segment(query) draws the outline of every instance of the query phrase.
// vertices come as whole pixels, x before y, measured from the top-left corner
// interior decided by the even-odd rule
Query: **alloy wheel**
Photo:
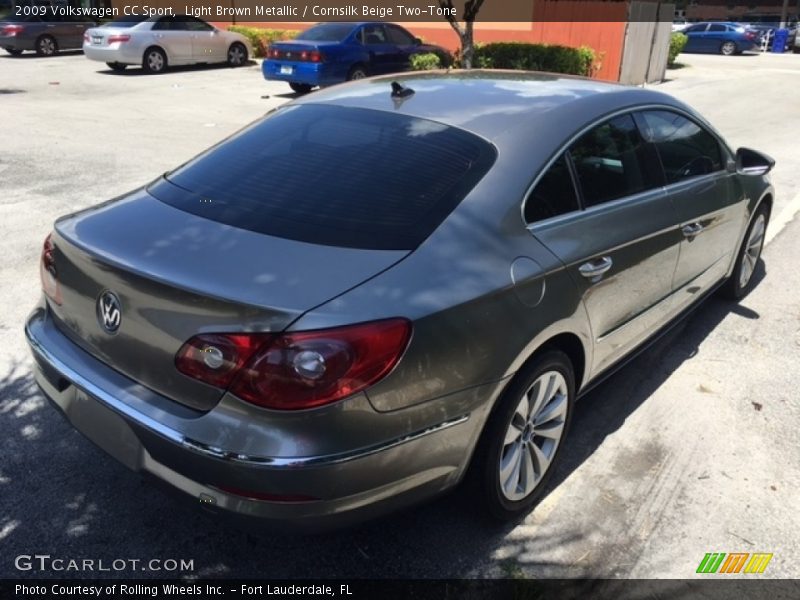
[[[231,66],[241,66],[245,61],[246,57],[246,53],[241,45],[235,44],[231,46],[228,52],[228,61]]]
[[[739,284],[740,288],[745,288],[750,280],[757,264],[763,245],[766,226],[766,219],[762,212],[757,218],[751,229],[742,257],[739,278]]]
[[[550,466],[564,433],[568,407],[568,387],[564,377],[559,371],[547,371],[537,378],[520,399],[506,431],[499,463],[499,480],[502,493],[508,500],[519,501],[530,495],[534,490]]]
[[[164,66],[164,59],[161,53],[157,51],[151,51],[147,57],[147,62],[150,72],[159,72],[163,70]]]
[[[46,36],[40,39],[38,43],[39,50],[42,55],[49,56],[55,54],[56,48],[55,40],[50,37]]]

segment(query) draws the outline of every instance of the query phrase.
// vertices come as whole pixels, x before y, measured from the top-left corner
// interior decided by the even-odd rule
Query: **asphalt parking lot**
[[[256,64],[243,68],[186,68],[151,77],[132,69],[118,75],[74,52],[49,59],[0,57],[0,215],[3,259],[0,263],[0,535],[0,577],[30,576],[14,567],[15,556],[39,553],[63,558],[192,560],[194,569],[180,576],[299,578],[460,577],[691,577],[706,552],[773,552],[766,576],[800,578],[800,516],[796,506],[800,483],[800,321],[799,218],[792,219],[800,198],[797,122],[800,117],[800,55],[681,56],[684,68],[668,71],[669,81],[657,87],[697,107],[734,146],[747,145],[771,154],[778,161],[773,180],[778,192],[758,287],[738,306],[711,298],[684,325],[586,397],[577,408],[565,455],[539,508],[518,525],[499,527],[478,518],[461,489],[430,504],[356,529],[323,536],[300,537],[241,531],[219,522],[130,473],[71,429],[46,403],[32,382],[22,326],[39,293],[38,261],[41,244],[55,218],[139,187],[293,96],[286,85],[265,83]],[[177,573],[122,571],[114,575],[161,576]],[[37,576],[88,575],[50,571]]]

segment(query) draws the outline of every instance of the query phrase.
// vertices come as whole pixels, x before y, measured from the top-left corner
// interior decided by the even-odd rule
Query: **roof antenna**
[[[415,93],[413,89],[403,86],[399,83],[394,80],[391,84],[392,91],[390,96],[393,98],[402,98],[404,99],[409,97]]]

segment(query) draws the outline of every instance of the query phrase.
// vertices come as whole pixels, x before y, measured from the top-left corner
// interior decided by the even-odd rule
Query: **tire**
[[[569,427],[575,399],[574,370],[568,358],[562,351],[548,350],[538,356],[521,370],[503,393],[491,415],[481,436],[469,475],[489,514],[502,521],[513,520],[529,511],[539,500],[553,471]],[[547,437],[536,433],[548,432]]]
[[[737,255],[732,274],[721,289],[723,295],[730,300],[739,301],[749,293],[755,285],[753,277],[762,251],[766,231],[769,221],[770,214],[769,207],[762,203],[754,215]]]
[[[8,48],[4,48],[5,51],[12,56],[20,56],[23,52],[24,51],[20,49]]]
[[[244,44],[235,41],[229,48],[227,54],[227,64],[233,68],[242,66],[246,64],[248,59],[248,51]]]
[[[121,63],[113,62],[106,62],[107,66],[111,69],[116,72],[120,72],[125,71],[127,65]]]
[[[42,35],[35,41],[35,50],[37,55],[42,56],[53,56],[59,52],[57,41],[52,36],[46,35]]]
[[[310,92],[312,88],[312,86],[308,84],[290,82],[289,85],[293,91],[299,94],[306,94]]]
[[[362,64],[357,64],[352,67],[348,73],[347,77],[347,81],[362,79],[368,76],[367,70]]]
[[[144,53],[142,63],[142,67],[147,73],[154,74],[159,74],[164,72],[167,68],[168,64],[166,55],[163,50],[157,47],[149,47]]]
[[[720,47],[720,52],[722,55],[729,56],[736,54],[739,51],[735,43],[731,41],[725,41]]]

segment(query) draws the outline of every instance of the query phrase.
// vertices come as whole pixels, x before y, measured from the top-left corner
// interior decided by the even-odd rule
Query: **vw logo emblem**
[[[119,298],[112,292],[107,290],[99,295],[97,302],[96,310],[98,321],[101,326],[107,333],[112,334],[118,330],[121,322],[121,304]]]

